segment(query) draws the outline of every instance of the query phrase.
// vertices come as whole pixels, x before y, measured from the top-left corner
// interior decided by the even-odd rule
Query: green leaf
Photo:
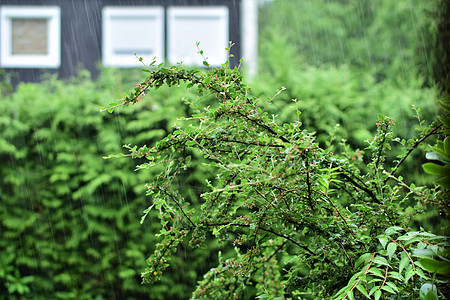
[[[195,141],[191,140],[186,142],[186,146],[191,146],[195,144]]]
[[[422,167],[425,172],[429,174],[436,175],[445,175],[449,170],[449,168],[445,166],[441,166],[434,163],[429,162],[424,164],[423,163]]]
[[[420,300],[436,300],[438,299],[437,294],[437,288],[434,284],[426,283],[422,285],[419,291],[419,296]]]
[[[450,152],[450,138],[448,135],[444,140],[443,145],[444,143],[444,150],[448,155]]]
[[[388,261],[383,257],[379,256],[376,256],[373,260],[374,263],[381,265],[390,266]]]
[[[382,293],[380,289],[378,289],[374,294],[374,299],[376,300],[380,299]]]
[[[354,269],[356,270],[361,263],[366,262],[367,259],[368,261],[368,258],[373,254],[371,253],[366,253],[362,255],[356,260]]]
[[[383,278],[382,276],[383,280],[379,278],[375,278],[369,281],[368,284],[369,285],[373,283],[380,282],[384,280],[384,276]]]
[[[449,159],[435,152],[427,152],[425,156],[427,160],[435,160],[440,161],[445,163],[449,163]]]
[[[385,249],[387,242],[388,244],[388,239],[386,238],[380,237],[378,238],[383,248],[384,249]]]
[[[402,275],[400,273],[392,271],[393,272],[389,272],[388,275],[390,277],[396,279],[400,281],[404,281],[404,279]]]
[[[405,274],[405,283],[407,283],[410,278],[414,275],[415,275],[414,269],[412,267],[408,269],[407,270]]]
[[[421,237],[414,237],[413,236],[409,237],[404,244],[404,246],[406,246],[412,243],[414,243],[419,241],[423,238]],[[401,240],[399,239],[403,237],[401,237],[397,240]],[[406,237],[405,238],[406,240]]]
[[[370,299],[369,295],[366,290],[362,285],[360,282],[356,287],[361,293],[362,294],[366,297]]]
[[[416,264],[420,266],[421,268],[426,270],[432,273],[435,273],[447,275],[450,274],[450,263],[445,261],[438,261],[434,259],[426,257],[427,258],[421,258]]]
[[[402,231],[405,230],[401,227],[397,226],[390,226],[392,227],[388,227],[385,231],[386,236],[387,235],[391,235],[400,232],[398,231]]]
[[[387,253],[390,261],[392,258],[392,257],[394,254],[396,250],[397,246],[397,244],[393,242],[392,242],[388,244],[387,249]]]
[[[410,262],[410,260],[408,256],[405,252],[402,252],[401,255],[401,260],[399,266],[399,273],[401,273],[404,268],[407,267],[407,266]]]
[[[431,258],[435,256],[435,252],[429,249],[414,249],[413,252],[412,256],[422,258]]]
[[[354,300],[354,297],[353,290],[351,290],[347,292],[347,297],[348,295],[349,300]]]
[[[369,269],[368,273],[371,273],[377,276],[384,278],[383,274],[382,273],[378,268],[373,267]]]
[[[374,288],[373,286],[369,292],[369,297],[375,292],[378,290],[379,290],[379,286],[374,286]]]
[[[384,285],[381,289],[382,289],[393,294],[396,294],[394,290],[389,286],[388,285]]]
[[[361,274],[363,274],[363,272],[361,271],[357,273],[352,276],[348,282],[347,286],[348,285],[353,285]]]
[[[257,296],[256,299],[269,299],[270,298],[269,295],[265,294],[260,294],[262,295]]]
[[[399,291],[398,287],[392,282],[391,281],[387,281],[386,283],[388,287],[389,286],[395,293],[398,293]]]
[[[426,280],[427,280],[430,278],[424,274],[421,268],[416,268],[416,272],[415,273],[422,278]]]

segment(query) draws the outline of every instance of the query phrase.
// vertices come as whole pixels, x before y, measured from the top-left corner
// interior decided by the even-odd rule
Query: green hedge
[[[114,114],[100,113],[99,108],[107,101],[121,97],[119,91],[131,88],[122,78],[132,81],[140,74],[124,72],[121,76],[111,70],[104,70],[101,78],[94,83],[85,72],[69,82],[49,78],[41,84],[20,84],[15,93],[1,98],[0,105],[0,233],[0,299],[22,298],[51,299],[129,299],[150,297],[154,299],[183,298],[193,290],[200,274],[210,268],[209,253],[200,249],[188,257],[181,248],[177,260],[191,262],[180,264],[162,284],[149,287],[140,285],[140,272],[144,271],[146,257],[153,251],[159,220],[153,215],[142,226],[139,222],[141,213],[149,204],[145,196],[145,184],[152,174],[148,172],[135,172],[131,160],[103,160],[102,156],[123,151],[121,146],[132,141],[149,144],[171,131],[177,116],[183,115],[186,109],[180,95],[190,95],[181,88],[179,93],[163,89],[148,96],[131,110],[118,111]],[[184,189],[191,189],[193,196],[201,174],[193,172],[183,183]]]

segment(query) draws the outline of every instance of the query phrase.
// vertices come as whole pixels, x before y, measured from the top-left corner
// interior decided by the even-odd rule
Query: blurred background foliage
[[[131,109],[117,110],[113,114],[99,113],[99,108],[116,99],[121,99],[123,91],[131,90],[142,77],[139,71],[103,69],[99,78],[92,80],[84,70],[74,79],[63,81],[49,75],[41,84],[21,83],[13,92],[8,85],[7,74],[0,74],[3,79],[0,85],[0,299],[185,299],[194,290],[196,283],[216,262],[218,246],[211,242],[206,249],[178,249],[171,270],[159,285],[141,286],[139,273],[145,268],[145,259],[153,250],[158,219],[153,214],[141,225],[141,212],[149,206],[145,184],[152,175],[151,170],[134,172],[134,166],[139,162],[126,159],[102,160],[104,155],[123,152],[122,145],[127,143],[150,144],[172,131],[176,118],[190,114],[182,99],[195,96],[183,88],[153,91]],[[296,119],[289,108],[296,98],[303,113],[300,118],[306,129],[317,132],[319,141],[325,143],[332,132],[353,148],[365,149],[364,141],[372,136],[379,113],[394,117],[397,133],[402,138],[411,138],[420,126],[411,105],[421,108],[420,117],[430,123],[437,114],[436,98],[448,93],[448,57],[443,38],[448,37],[448,17],[442,10],[448,2],[441,0],[298,0],[275,0],[260,7],[260,43],[259,72],[251,81],[255,94],[269,98],[282,86],[287,87],[268,109],[282,121]],[[176,184],[190,193],[194,203],[199,192],[203,190],[206,168],[197,164],[184,181]],[[430,182],[419,166],[424,157],[418,154],[404,165],[405,180],[420,184]],[[418,220],[418,224],[438,228],[438,215],[431,211],[425,220]]]
[[[140,285],[140,272],[144,270],[146,258],[152,251],[157,239],[158,219],[153,217],[143,224],[139,223],[142,211],[150,205],[145,198],[145,184],[151,176],[151,172],[133,172],[137,162],[128,159],[104,160],[102,156],[123,151],[121,145],[133,142],[151,144],[171,131],[177,117],[188,113],[181,99],[191,94],[181,87],[176,91],[162,88],[158,93],[148,95],[144,103],[112,114],[99,112],[99,108],[107,102],[121,97],[121,92],[139,79],[140,71],[117,71],[105,69],[95,83],[84,71],[68,82],[49,77],[40,84],[21,83],[15,91],[0,102],[0,161],[0,232],[0,299],[11,299],[13,295],[39,299],[128,299],[145,298],[150,294],[152,299],[184,299],[194,288],[199,276],[211,267],[216,255],[204,250],[188,251],[180,248],[171,275],[158,285],[150,286]],[[182,185],[196,195],[197,181],[203,181],[201,165],[197,172],[190,175]],[[215,245],[210,245],[209,250],[214,250]]]
[[[441,74],[448,74],[448,66],[442,65],[442,57],[445,41],[438,40],[438,36],[448,31],[448,21],[441,11],[445,1],[404,0],[392,1],[388,0],[290,1],[276,0],[263,6],[260,12],[260,71],[252,85],[255,92],[263,97],[273,95],[275,90],[285,85],[286,89],[274,102],[272,113],[280,116],[282,120],[295,118],[291,109],[292,99],[298,99],[299,106],[302,111],[301,120],[306,129],[317,132],[319,141],[326,142],[331,132],[355,149],[365,149],[365,140],[370,138],[374,131],[379,114],[393,117],[396,124],[395,133],[402,139],[411,138],[420,127],[416,112],[411,105],[420,109],[420,119],[429,124],[434,120],[438,111],[437,99],[448,91]],[[407,182],[429,183],[416,164],[404,165],[409,176]],[[401,147],[399,143],[393,153],[392,162]],[[425,161],[419,154],[412,160]]]

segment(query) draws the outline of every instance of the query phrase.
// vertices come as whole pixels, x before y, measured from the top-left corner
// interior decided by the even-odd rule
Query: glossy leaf
[[[380,299],[380,298],[382,294],[381,290],[379,288],[374,294],[374,299],[376,300]]]
[[[446,275],[450,274],[450,263],[446,261],[439,261],[431,258],[425,257],[425,258],[420,258],[417,264],[421,267],[429,272],[434,273],[442,274]]]
[[[358,284],[356,287],[356,289],[361,292],[361,295],[362,293],[365,297],[370,299],[369,295],[367,291],[362,284]]]
[[[399,273],[401,274],[404,268],[405,269],[407,267],[410,262],[410,260],[407,254],[403,251],[402,250],[401,257],[401,258],[399,266]]]
[[[388,239],[383,237],[379,237],[378,239],[381,244],[383,248],[384,249],[385,249],[387,244],[389,240]]]
[[[356,270],[362,263],[367,261],[372,255],[372,253],[366,253],[362,255],[356,260],[354,269]]]
[[[421,286],[419,293],[420,300],[436,300],[438,299],[437,294],[437,289],[435,285],[434,284],[426,283]]]
[[[393,242],[392,242],[387,245],[387,251],[389,259],[390,261],[392,258],[392,257],[394,254],[397,248],[397,244]]]

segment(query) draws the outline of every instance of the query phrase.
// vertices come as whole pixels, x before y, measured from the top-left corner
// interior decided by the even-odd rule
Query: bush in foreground
[[[393,141],[393,119],[380,115],[376,134],[366,148],[371,154],[369,161],[360,160],[360,153],[337,143],[338,137],[331,135],[326,147],[320,147],[313,134],[302,128],[301,113],[293,100],[292,107],[298,119],[280,124],[275,115],[268,114],[267,109],[282,91],[264,100],[253,97],[237,68],[231,71],[226,63],[220,68],[212,68],[205,72],[186,69],[180,66],[147,68],[148,77],[137,85],[133,92],[105,109],[111,112],[116,108],[136,103],[142,95],[164,86],[177,86],[181,83],[196,89],[199,97],[188,102],[193,114],[189,117],[181,117],[172,132],[151,146],[125,145],[131,153],[108,156],[113,157],[129,156],[146,160],[137,169],[158,169],[159,173],[148,185],[147,193],[153,201],[142,216],[157,210],[161,223],[158,243],[142,276],[144,283],[153,283],[163,279],[171,258],[183,244],[201,248],[210,238],[234,247],[234,253],[218,254],[218,265],[205,274],[193,294],[194,299],[240,299],[256,295],[260,298],[354,299],[358,294],[376,300],[394,295],[401,298],[443,296],[450,265],[444,255],[447,245],[446,237],[409,228],[411,219],[431,205],[445,204],[447,190],[406,184],[397,170],[426,137],[442,132],[442,126],[437,122],[422,131],[420,136],[404,143],[404,153],[395,164],[385,158]],[[180,180],[200,164],[214,171],[211,176],[205,175],[207,186],[201,193],[201,204],[192,203]],[[215,103],[205,106],[205,97],[215,96]]]

